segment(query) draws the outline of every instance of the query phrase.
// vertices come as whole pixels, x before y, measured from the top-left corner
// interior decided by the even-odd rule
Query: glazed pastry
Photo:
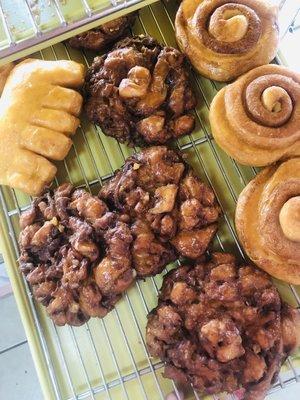
[[[10,74],[3,91],[0,101],[0,183],[19,189],[31,195],[38,195],[53,179],[56,172],[56,167],[46,159],[61,160],[65,158],[72,144],[70,136],[74,134],[79,124],[78,116],[81,110],[82,100],[81,95],[71,88],[77,88],[82,85],[84,77],[84,70],[83,66],[72,61],[46,61],[29,59],[17,65]]]
[[[273,276],[284,281],[295,284],[300,284],[300,159],[295,158],[278,165],[268,167],[258,174],[246,187],[242,192],[238,200],[236,212],[236,227],[240,241],[248,255],[258,266]]]
[[[111,210],[116,210],[130,221],[134,240],[132,245],[133,263],[139,277],[153,275],[162,271],[166,264],[176,259],[176,255],[194,259],[204,254],[216,233],[220,210],[215,198],[214,192],[200,180],[179,153],[164,146],[155,146],[146,149],[128,158],[122,170],[116,173],[115,177],[102,187],[99,196],[112,207]]]
[[[0,95],[1,95],[7,79],[10,73],[14,67],[15,64],[13,63],[9,63],[5,65],[0,67]]]
[[[122,294],[135,279],[157,274],[179,255],[192,258],[202,255],[207,249],[216,232],[220,209],[210,188],[203,184],[177,153],[165,147],[151,147],[127,159],[124,168],[102,188],[99,195],[101,199],[81,189],[75,189],[72,185],[67,183],[34,199],[30,208],[22,214],[20,222],[21,230],[19,241],[21,255],[19,260],[20,268],[31,286],[35,299],[44,305],[49,315],[57,325],[81,325],[91,317],[103,317],[112,309]]]
[[[175,21],[177,42],[180,48],[189,58],[194,67],[204,76],[219,81],[229,81],[258,66],[267,64],[275,57],[279,39],[278,22],[277,17],[278,9],[266,0],[236,0],[232,2],[221,0],[183,0],[179,8]]]
[[[210,395],[225,392],[237,394],[237,398],[247,400],[262,400],[277,376],[281,365],[289,354],[299,346],[299,333],[300,323],[299,312],[281,301],[279,294],[268,275],[249,265],[238,266],[232,254],[213,253],[210,259],[202,259],[191,265],[186,263],[182,266],[169,272],[164,278],[157,307],[149,314],[146,332],[146,340],[151,355],[162,359],[165,363],[165,376],[183,384],[191,383],[200,393]]]
[[[87,49],[95,51],[100,51],[104,49],[121,38],[125,36],[126,33],[129,34],[129,29],[133,24],[137,15],[136,12],[121,17],[108,22],[95,28],[77,35],[69,40],[70,45],[75,48]]]
[[[162,144],[173,138],[191,133],[194,128],[194,116],[188,112],[196,105],[196,100],[189,83],[188,76],[185,66],[185,57],[177,49],[160,45],[155,39],[142,35],[131,38],[127,38],[117,43],[111,52],[95,59],[86,77],[86,103],[85,107],[89,120],[100,126],[104,134],[115,138],[122,143],[142,145],[151,144]]]
[[[109,312],[120,297],[122,292],[127,289],[134,280],[135,272],[132,268],[130,249],[132,238],[130,230],[127,224],[119,220],[117,214],[110,212],[104,202],[82,189],[77,190],[70,184],[66,183],[34,200],[31,206],[21,217],[20,224],[22,229],[19,240],[21,256],[19,260],[20,268],[30,285],[35,299],[46,307],[47,312],[56,325],[68,325],[80,326],[91,317],[103,317]]]
[[[300,155],[300,75],[282,66],[272,65],[259,67],[247,73],[231,84],[220,90],[213,100],[211,105],[209,117],[213,136],[221,148],[230,156],[242,164],[256,166],[262,166],[270,164],[278,160]]]

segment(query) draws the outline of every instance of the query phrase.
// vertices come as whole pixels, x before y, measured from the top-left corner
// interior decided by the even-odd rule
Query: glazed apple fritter
[[[214,253],[209,260],[203,258],[192,264],[186,264],[170,272],[165,276],[159,298],[158,306],[149,314],[146,332],[147,343],[151,355],[159,357],[166,363],[165,376],[183,383],[190,383],[203,394],[214,394],[225,391],[232,393],[238,390],[244,400],[262,400],[271,384],[275,381],[281,365],[285,359],[299,344],[299,312],[282,302],[278,292],[267,274],[249,265],[237,266],[235,259],[231,254]]]
[[[133,24],[138,13],[132,13],[127,15],[126,15],[108,22],[95,28],[77,35],[73,37],[68,41],[70,45],[75,48],[86,49],[96,51],[100,51],[104,49],[129,33],[129,29]]]
[[[47,312],[57,325],[81,325],[91,317],[103,317],[111,310],[123,291],[127,289],[134,279],[136,273],[132,268],[130,248],[133,239],[129,227],[114,213],[110,212],[104,202],[87,192],[79,189],[75,190],[71,184],[65,184],[34,200],[31,208],[22,215],[20,222],[22,231],[19,240],[21,252],[20,261],[20,268],[31,286],[35,298],[46,307]]]
[[[66,183],[34,200],[30,208],[22,214],[20,222],[22,231],[19,240],[21,253],[20,260],[20,268],[32,288],[34,297],[45,306],[48,313],[56,324],[81,325],[91,317],[103,317],[110,311],[123,292],[129,287],[136,277],[152,276],[162,271],[165,266],[179,256],[197,258],[205,252],[217,229],[217,221],[220,211],[212,191],[200,181],[178,153],[165,147],[158,146],[147,149],[130,157],[121,170],[100,191],[100,198]]]
[[[87,74],[85,87],[86,97],[86,110],[89,120],[99,125],[104,133],[115,138],[122,143],[145,145],[146,144],[163,144],[172,138],[191,133],[194,128],[194,116],[188,112],[196,106],[196,100],[189,83],[188,76],[185,66],[185,57],[177,49],[160,45],[155,39],[145,36],[137,36],[123,39],[115,45],[112,51],[100,57],[96,57]]]
[[[164,146],[156,146],[144,150],[128,158],[124,166],[101,190],[99,195],[112,209],[127,216],[132,225],[133,243],[132,247],[134,268],[136,269],[138,276],[147,276],[160,272],[167,263],[173,261],[177,255],[194,259],[200,257],[206,250],[216,232],[220,209],[216,202],[213,191],[201,181],[178,153]]]

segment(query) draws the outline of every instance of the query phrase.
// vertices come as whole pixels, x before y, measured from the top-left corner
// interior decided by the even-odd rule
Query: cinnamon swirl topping
[[[247,6],[242,4],[238,4],[234,2],[228,3],[223,0],[212,2],[203,2],[198,8],[194,18],[193,22],[197,28],[197,32],[200,38],[203,42],[205,46],[218,53],[229,54],[236,54],[245,53],[255,45],[259,39],[262,30],[260,20],[256,12]]]
[[[285,124],[290,118],[293,111],[293,100],[289,93],[289,91],[293,94],[293,82],[290,78],[274,74],[271,74],[266,76],[261,76],[253,80],[246,88],[245,101],[247,108],[247,110],[251,117],[258,123],[264,126],[277,128]]]

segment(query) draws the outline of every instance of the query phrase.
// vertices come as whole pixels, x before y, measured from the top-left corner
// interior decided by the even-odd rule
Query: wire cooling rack
[[[63,327],[56,327],[33,298],[27,283],[23,279],[23,289],[14,288],[16,297],[28,302],[33,323],[30,329],[37,333],[38,343],[31,346],[34,350],[41,349],[46,371],[38,371],[40,378],[47,376],[51,384],[53,399],[138,400],[163,400],[172,390],[179,395],[175,383],[162,377],[163,363],[149,356],[145,342],[145,334],[146,314],[157,304],[157,294],[163,278],[159,275],[144,281],[139,281],[126,293],[113,311],[103,319],[92,319],[81,328]],[[223,216],[214,245],[215,249],[234,252],[243,260],[244,254],[238,242],[233,223],[235,206],[240,191],[256,174],[256,169],[239,165],[218,148],[209,132],[208,111],[212,99],[222,85],[208,80],[191,71],[191,80],[198,98],[198,105],[195,112],[197,122],[195,132],[191,135],[178,140],[174,145],[184,153],[201,178],[212,186],[222,208]],[[122,165],[125,159],[134,149],[130,149],[103,135],[101,131],[83,119],[70,153],[66,160],[58,165],[57,185],[67,180],[94,193],[98,192],[100,186],[113,175],[114,170]],[[167,45],[175,46],[174,29],[173,23],[176,11],[175,2],[160,2],[142,9],[134,28],[134,33],[148,33]],[[5,216],[4,222],[11,241],[11,246],[16,261],[19,253],[17,240],[19,231],[18,221],[21,212],[27,208],[30,202],[30,198],[12,189],[3,186],[0,190],[0,206]],[[62,42],[32,55],[35,57],[50,60],[71,59],[90,65],[94,54],[71,49]],[[283,399],[285,387],[300,380],[300,357],[294,356],[287,359],[277,380],[270,392],[282,390]],[[295,306],[300,307],[299,289],[276,281],[277,285],[284,298]],[[201,397],[191,388],[186,398],[199,400]],[[17,269],[17,261],[10,268]],[[234,399],[232,395],[226,398]],[[216,400],[219,396],[212,396]]]

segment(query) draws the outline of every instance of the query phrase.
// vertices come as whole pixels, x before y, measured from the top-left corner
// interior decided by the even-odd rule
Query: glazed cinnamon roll
[[[179,8],[176,18],[176,35],[178,44],[181,49],[189,58],[194,67],[204,76],[219,81],[228,81],[239,76],[255,67],[269,63],[275,56],[277,49],[279,36],[278,23],[278,9],[265,0],[234,0],[230,2],[222,0],[183,0]]]
[[[239,238],[249,257],[260,267],[276,278],[295,284],[300,284],[300,158],[293,158],[279,165],[272,166],[265,169],[247,185],[239,197],[236,212],[236,227]]]
[[[237,81],[221,90],[215,97],[212,102],[209,116],[212,133],[217,143],[232,157],[239,162],[246,165],[261,166],[267,165],[279,160],[300,155],[300,75],[284,67],[275,65],[268,65],[259,67],[240,77]]]

